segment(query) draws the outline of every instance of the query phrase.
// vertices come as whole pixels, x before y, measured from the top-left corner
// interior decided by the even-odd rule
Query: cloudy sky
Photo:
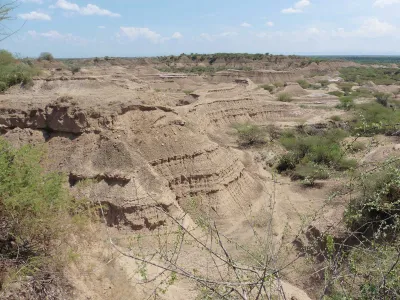
[[[19,6],[12,12],[14,19],[1,24],[1,30],[16,30],[22,26],[18,33],[0,43],[0,47],[23,56],[36,57],[40,52],[47,51],[51,52],[57,57],[132,56],[146,56],[187,53],[237,52],[287,54],[400,54],[400,0],[247,0],[59,0],[20,0]],[[1,4],[8,0],[0,0]]]

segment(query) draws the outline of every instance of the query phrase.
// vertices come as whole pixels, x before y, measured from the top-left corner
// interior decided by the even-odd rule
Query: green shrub
[[[350,169],[355,167],[354,161],[345,160],[344,153],[339,142],[347,136],[347,133],[339,129],[333,129],[322,133],[314,135],[309,135],[305,133],[297,133],[293,131],[284,132],[279,139],[281,143],[289,153],[283,156],[276,167],[279,173],[284,172],[289,170],[293,170],[298,167],[300,171],[315,170],[310,167],[323,166],[340,171]],[[291,174],[298,174],[294,178],[303,179],[307,176],[300,176],[301,172],[293,173]]]
[[[70,71],[71,69],[72,74],[74,75],[79,72],[81,71],[81,67],[79,66],[71,66]]]
[[[340,97],[344,96],[344,93],[340,91],[334,91],[330,92],[327,94],[335,96]]]
[[[183,90],[183,92],[187,95],[189,95],[193,93],[195,91],[191,90]]]
[[[310,88],[310,83],[303,79],[302,80],[298,80],[297,82],[303,89],[307,89]]]
[[[351,83],[345,82],[347,83],[340,83],[339,86],[343,92],[345,96],[347,96],[351,94],[352,90],[352,88],[354,85],[355,84]]]
[[[314,181],[320,179],[322,180],[330,178],[328,173],[325,169],[320,167],[320,166],[309,163],[305,164],[303,164],[297,165],[295,169],[291,175],[292,180],[303,180],[308,179]]]
[[[290,153],[289,153],[282,156],[281,156],[277,164],[276,168],[279,173],[282,173],[293,170],[296,168],[296,165],[298,162],[297,158],[294,154]]]
[[[7,90],[8,87],[6,83],[2,81],[0,81],[0,92],[5,92],[3,91]]]
[[[262,89],[269,91],[271,93],[274,91],[275,87],[273,85],[265,84],[264,85],[260,85],[260,88],[264,88]]]
[[[54,59],[54,58],[52,54],[48,52],[42,52],[39,56],[39,60],[42,61],[40,60],[53,61]]]
[[[281,93],[277,95],[277,100],[283,102],[291,102],[293,99],[291,95],[287,93]]]
[[[366,136],[369,136],[377,134],[386,134],[390,135],[398,130],[398,125],[400,122],[400,111],[391,109],[391,108],[382,106],[376,102],[367,103],[356,106],[353,123],[352,122],[352,126],[354,133],[359,134]]]
[[[330,119],[333,121],[338,122],[342,120],[340,116],[338,115],[333,115],[335,116],[331,116]]]
[[[381,231],[379,233],[398,231],[399,227],[400,214],[399,216],[400,206],[399,200],[400,198],[400,170],[397,165],[393,164],[382,168],[377,171],[370,173],[366,173],[360,180],[358,196],[351,201],[345,215],[347,224],[349,228],[364,231],[370,230],[373,232]]]
[[[260,127],[256,125],[246,123],[244,124],[235,124],[234,127],[235,128],[237,132],[238,142],[243,147],[266,143],[266,131]]]
[[[0,66],[2,66],[12,64],[16,62],[16,60],[11,53],[5,50],[0,50]]]
[[[378,103],[385,107],[387,107],[390,99],[391,97],[391,95],[386,93],[380,92],[376,93],[374,94],[376,95],[374,95],[377,102]]]
[[[343,96],[339,98],[340,102],[340,104],[335,107],[337,108],[347,110],[354,108],[355,104],[352,96]]]
[[[354,141],[356,142],[351,143],[348,147],[349,150],[354,153],[362,151],[366,149],[366,145],[362,142],[358,141]]]
[[[322,85],[321,86],[325,88],[326,86],[327,88],[330,83],[328,80],[322,80],[318,82]]]
[[[59,264],[63,261],[63,249],[60,245],[62,241],[66,241],[71,233],[78,234],[82,232],[83,226],[89,219],[90,215],[86,209],[88,204],[85,200],[79,201],[72,198],[64,186],[66,179],[63,175],[55,172],[47,172],[42,168],[41,163],[44,159],[43,152],[41,148],[28,145],[15,149],[3,139],[0,139],[0,216],[2,223],[0,234],[13,243],[13,247],[0,247],[0,254],[3,259],[11,259],[20,263],[19,270],[29,270],[29,275],[40,271],[42,266],[49,267],[50,262],[54,260]]]
[[[354,82],[361,84],[371,81],[379,85],[384,85],[397,84],[400,80],[400,71],[396,68],[389,68],[357,67],[351,67],[347,68],[340,69],[341,76],[344,80]]]

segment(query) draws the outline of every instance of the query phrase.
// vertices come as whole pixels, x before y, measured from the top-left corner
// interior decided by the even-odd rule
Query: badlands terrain
[[[34,62],[41,70],[29,88],[17,84],[0,95],[0,130],[3,138],[16,148],[26,144],[45,146],[45,158],[42,162],[46,169],[66,175],[64,184],[74,197],[87,199],[98,209],[98,219],[89,225],[84,237],[71,234],[68,239],[77,255],[58,275],[35,288],[34,275],[25,280],[4,285],[1,299],[299,299],[368,299],[359,294],[353,298],[333,298],[352,289],[358,294],[361,285],[355,275],[351,284],[347,281],[350,271],[336,260],[344,246],[366,244],[353,241],[361,238],[348,228],[343,220],[350,202],[349,183],[360,174],[398,155],[400,148],[396,130],[363,133],[357,130],[362,125],[383,128],[386,124],[355,120],[365,105],[376,103],[378,93],[388,95],[383,107],[395,114],[400,87],[394,82],[384,84],[370,80],[356,82],[343,77],[343,68],[356,71],[365,67],[354,62],[338,60],[318,61],[300,57],[264,56],[260,59],[239,56],[232,59],[184,55],[179,57],[127,59],[111,58]],[[332,161],[305,155],[285,165],[283,159],[296,150],[298,140],[312,141],[308,137],[316,138],[320,147],[330,142],[343,154]],[[79,66],[72,74],[70,65]],[[391,293],[386,299],[396,299]],[[372,66],[377,69],[388,66]]]

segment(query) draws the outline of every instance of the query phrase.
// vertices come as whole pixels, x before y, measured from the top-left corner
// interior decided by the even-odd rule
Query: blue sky
[[[0,47],[21,55],[35,57],[41,52],[48,51],[59,57],[130,56],[146,56],[187,53],[242,52],[256,53],[293,54],[400,54],[400,0],[239,0],[56,0],[20,0],[19,6],[12,12],[13,20],[7,21],[4,25],[11,29],[17,29],[26,22],[18,33],[0,43]],[[0,0],[1,4],[8,0]]]

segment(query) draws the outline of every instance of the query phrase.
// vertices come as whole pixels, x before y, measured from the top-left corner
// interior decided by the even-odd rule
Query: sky
[[[42,52],[50,52],[57,58],[117,56],[128,57],[166,55],[186,53],[238,52],[311,55],[400,55],[400,0],[228,0],[23,0],[19,0],[18,6],[11,12],[13,19],[0,23],[0,30],[19,31],[0,43],[0,49],[6,49],[23,57],[36,57]],[[12,0],[0,0],[1,5]]]

